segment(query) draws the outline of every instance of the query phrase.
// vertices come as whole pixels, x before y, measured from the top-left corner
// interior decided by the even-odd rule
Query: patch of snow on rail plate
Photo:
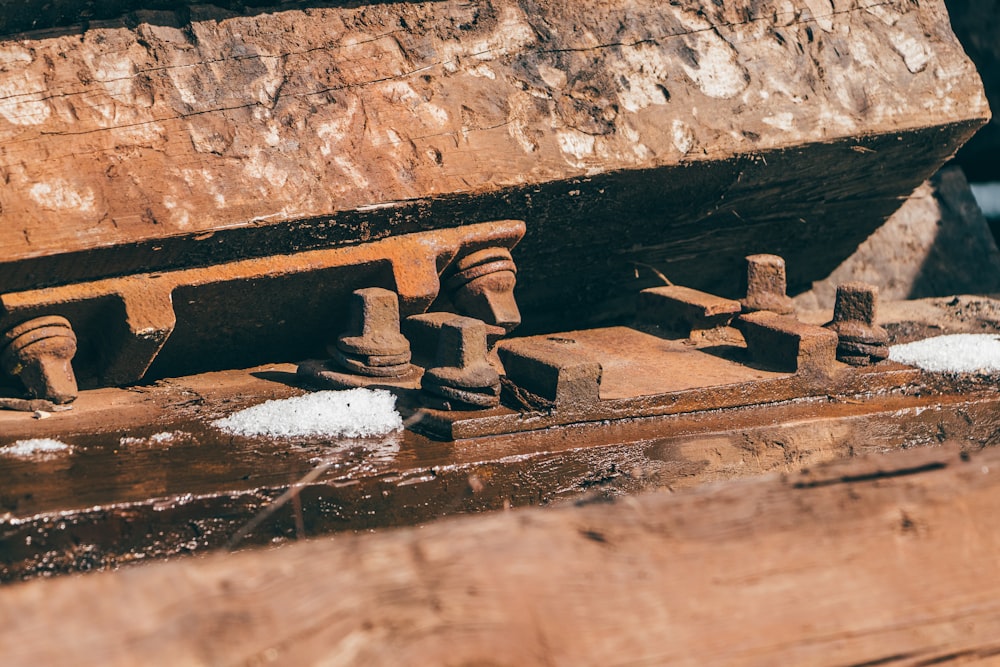
[[[890,351],[890,359],[897,362],[918,367],[924,370],[933,372],[978,373],[984,374],[1000,372],[1000,335],[986,334],[956,334],[930,338],[906,344],[891,346]]]
[[[70,446],[57,440],[45,438],[39,439],[19,440],[8,446],[0,447],[0,455],[10,457],[27,459],[30,458],[48,458],[55,454],[71,450]]]
[[[395,408],[396,397],[388,391],[358,388],[344,391],[321,391],[287,399],[271,400],[235,413],[212,423],[216,427],[229,433],[246,436],[301,437],[317,436],[354,438],[384,435],[402,428],[402,418]]]
[[[122,436],[119,440],[120,447],[167,447],[182,439],[186,439],[190,438],[190,434],[182,431],[172,431],[170,432],[159,432],[147,437]]]

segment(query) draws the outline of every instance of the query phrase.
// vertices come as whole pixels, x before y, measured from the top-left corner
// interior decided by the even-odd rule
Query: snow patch
[[[926,371],[937,372],[968,373],[987,373],[1000,372],[1000,335],[984,334],[956,334],[930,338],[906,344],[891,346],[890,351],[890,359],[897,362],[918,367]]]
[[[122,447],[130,447],[164,446],[172,444],[178,440],[189,437],[188,433],[181,431],[173,431],[169,432],[160,432],[147,437],[122,436],[119,441]]]
[[[57,440],[46,438],[38,439],[20,440],[16,441],[11,445],[0,447],[0,456],[4,456],[16,458],[28,458],[45,457],[61,452],[65,452],[71,450],[70,446]]]
[[[395,409],[395,396],[388,391],[358,388],[344,391],[322,391],[286,399],[271,400],[235,413],[212,423],[215,427],[232,434],[245,436],[300,437],[314,436],[355,438],[384,435],[402,428],[402,418]]]

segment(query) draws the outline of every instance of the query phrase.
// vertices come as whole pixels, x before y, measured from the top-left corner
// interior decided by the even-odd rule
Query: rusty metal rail
[[[75,380],[67,365],[68,345],[54,346],[38,355],[23,342],[25,333],[53,327],[57,315],[63,340],[80,340],[81,355],[74,364],[88,386],[126,385],[145,379],[157,358],[165,359],[162,369],[175,372],[208,370],[223,357],[222,367],[237,367],[240,362],[287,360],[322,349],[326,337],[346,320],[350,293],[361,284],[393,289],[403,315],[422,313],[438,298],[454,299],[457,306],[502,327],[513,328],[520,320],[510,292],[514,288],[509,251],[525,233],[523,221],[495,221],[487,223],[397,236],[365,244],[233,262],[213,266],[121,277],[0,295],[0,331],[8,331],[0,346],[6,348],[6,372],[20,376],[33,396],[66,402],[75,397]],[[24,375],[26,358],[32,357],[47,372]],[[441,294],[441,275],[449,281]],[[62,369],[58,383],[56,367]]]

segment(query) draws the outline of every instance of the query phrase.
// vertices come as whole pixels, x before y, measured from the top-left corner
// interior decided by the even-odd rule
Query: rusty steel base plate
[[[912,384],[921,374],[915,369],[889,361],[861,368],[835,363],[829,373],[821,375],[774,371],[750,359],[746,346],[734,331],[718,340],[696,341],[664,337],[660,332],[649,333],[628,327],[611,327],[518,339],[564,346],[569,353],[600,362],[603,371],[598,401],[588,404],[553,405],[545,409],[526,409],[510,391],[504,391],[504,405],[494,409],[475,411],[444,411],[421,408],[419,395],[413,390],[400,392],[400,406],[408,417],[420,411],[413,428],[433,437],[455,440],[530,431],[571,424],[652,417],[781,402],[802,398],[822,396],[848,397],[860,394],[891,393]]]
[[[525,432],[444,442],[410,431],[370,439],[245,437],[229,435],[211,426],[213,420],[266,399],[302,394],[293,385],[295,367],[288,364],[177,379],[142,389],[86,391],[73,410],[36,421],[27,413],[0,412],[0,445],[22,438],[57,438],[73,449],[31,460],[0,459],[0,581],[118,566],[207,550],[275,543],[334,532],[410,525],[453,514],[613,496],[664,487],[677,488],[773,471],[790,472],[824,460],[953,441],[973,450],[1000,443],[1000,394],[995,378],[954,378],[921,374],[915,382],[891,392],[873,391],[855,396],[801,398],[778,403],[644,418],[589,422]],[[513,412],[500,410],[479,420],[514,419]],[[479,423],[467,415],[452,415],[461,428]],[[867,373],[847,372],[859,384]]]
[[[64,452],[28,459],[0,456],[0,581],[95,569],[220,548],[267,544],[328,533],[414,524],[451,514],[605,497],[658,488],[673,489],[768,472],[793,472],[829,459],[951,442],[971,450],[1000,444],[1000,385],[996,377],[926,373],[888,363],[858,369],[834,362],[825,372],[779,371],[752,361],[738,337],[726,335],[694,344],[657,332],[618,327],[511,340],[526,359],[535,347],[571,350],[558,370],[572,392],[556,392],[551,407],[518,411],[509,406],[481,412],[424,412],[412,430],[372,439],[247,437],[230,435],[212,426],[214,420],[263,401],[299,395],[306,391],[292,363],[194,375],[126,389],[105,388],[83,392],[71,410],[44,415],[0,410],[0,448],[29,438],[55,438],[71,447]],[[1000,331],[1000,304],[980,298],[965,297],[887,307],[889,333],[897,343],[936,334]],[[399,390],[401,409],[414,415],[419,406],[417,383]],[[595,363],[601,366],[600,392],[587,393],[596,386]],[[824,323],[831,313],[818,313],[804,321]],[[523,400],[508,384],[504,400]],[[531,375],[508,364],[515,376],[531,381]],[[541,373],[537,390],[552,378]]]

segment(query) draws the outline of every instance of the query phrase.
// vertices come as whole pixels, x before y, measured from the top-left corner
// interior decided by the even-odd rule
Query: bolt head
[[[769,311],[784,315],[794,312],[794,304],[786,294],[787,288],[785,262],[780,256],[768,254],[758,254],[746,256],[747,266],[747,286],[745,298],[740,301],[744,309],[751,312],[756,311]]]
[[[859,322],[868,326],[874,326],[877,314],[878,290],[876,286],[860,282],[849,282],[838,285],[834,313],[834,322],[850,321]]]

